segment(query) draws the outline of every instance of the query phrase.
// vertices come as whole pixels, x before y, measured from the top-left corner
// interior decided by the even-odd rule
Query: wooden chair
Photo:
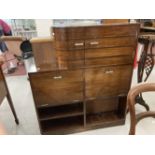
[[[135,135],[136,129],[136,124],[142,119],[148,117],[155,117],[155,111],[148,111],[140,113],[136,115],[135,108],[136,100],[135,100],[137,96],[141,93],[153,91],[155,91],[155,83],[142,83],[144,84],[140,84],[134,87],[129,91],[127,99],[130,115],[130,119],[131,123],[130,126],[130,130],[129,134],[131,135]]]

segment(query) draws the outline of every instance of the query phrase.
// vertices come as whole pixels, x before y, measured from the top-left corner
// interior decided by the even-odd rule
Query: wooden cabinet
[[[53,27],[54,36],[52,45],[55,53],[56,67],[48,71],[40,70],[34,73],[29,73],[31,85],[41,131],[42,134],[64,134],[74,132],[83,131],[95,128],[102,127],[124,124],[125,120],[126,106],[126,100],[127,94],[130,88],[133,66],[134,56],[137,43],[137,37],[139,30],[139,24],[122,24],[120,25],[106,25],[96,26],[74,27]]]

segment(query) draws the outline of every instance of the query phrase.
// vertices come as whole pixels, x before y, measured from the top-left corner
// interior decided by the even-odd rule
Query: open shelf
[[[74,116],[76,117],[60,118],[62,119],[49,120],[41,122],[42,130],[42,134],[46,134],[44,135],[51,134],[66,134],[71,132],[75,132],[78,131],[83,130],[84,126],[84,121],[83,116]]]
[[[83,115],[83,103],[81,102],[79,103],[70,104],[66,105],[58,106],[50,107],[46,108],[38,109],[39,120],[42,121],[54,119],[56,119],[70,117]]]
[[[100,125],[104,124],[102,125],[106,126],[110,126],[112,123],[114,126],[115,122],[116,124],[120,122],[121,124],[122,120],[123,122],[125,118],[119,116],[116,111],[113,111],[111,112],[98,113],[94,114],[87,114],[86,121],[87,126],[90,127]]]

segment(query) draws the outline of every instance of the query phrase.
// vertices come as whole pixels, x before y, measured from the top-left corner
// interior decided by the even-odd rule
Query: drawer
[[[89,49],[85,50],[85,57],[86,59],[93,58],[109,57],[110,56],[132,56],[134,52],[134,48],[132,47],[116,47],[112,48],[108,48],[94,49]]]
[[[84,49],[84,40],[79,40],[75,41],[57,41],[55,42],[55,46],[56,50],[80,50]]]
[[[59,105],[64,104],[69,104],[75,102],[82,101],[83,97],[83,74],[81,70],[76,70],[78,71],[61,71],[59,74],[54,72],[44,73],[39,74],[37,73],[30,74],[30,79],[31,85],[33,92],[34,99],[37,106]]]
[[[84,50],[75,50],[73,51],[57,51],[57,56],[58,60],[79,60],[84,59],[84,54],[85,56]]]
[[[86,85],[86,98],[88,99],[101,98],[105,96],[107,97],[110,96],[116,96],[120,94],[127,94],[130,87],[130,83],[132,72],[132,66],[130,65],[124,65],[126,66],[109,67],[111,66],[107,67],[90,69],[86,69],[85,73]]]
[[[85,65],[86,67],[101,66],[117,65],[128,64],[132,64],[133,62],[133,60],[132,56],[118,56],[114,57],[110,57],[98,58],[86,59],[85,61]]]
[[[112,38],[96,39],[86,40],[85,43],[85,48],[87,49],[91,48],[89,49],[98,48],[113,47],[129,46],[135,46],[136,40],[136,38],[134,37],[114,37]]]
[[[112,37],[119,36],[136,36],[138,31],[139,31],[139,24],[126,24],[121,25],[107,25],[101,26],[87,27],[85,30],[85,38],[89,39],[94,38]]]

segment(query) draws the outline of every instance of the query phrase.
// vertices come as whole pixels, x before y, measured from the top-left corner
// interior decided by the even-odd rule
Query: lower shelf
[[[74,117],[64,118],[52,120],[42,121],[41,124],[42,130],[42,134],[65,134],[73,132],[77,132],[83,129],[84,127],[84,123],[83,123],[84,121],[83,116],[78,116]]]
[[[115,125],[116,122],[116,124],[123,121],[124,119],[125,118],[120,118],[117,113],[118,112],[114,112],[114,111],[112,112],[101,113],[95,114],[87,114],[86,121],[87,127],[99,126],[103,125],[104,126],[108,126]]]

